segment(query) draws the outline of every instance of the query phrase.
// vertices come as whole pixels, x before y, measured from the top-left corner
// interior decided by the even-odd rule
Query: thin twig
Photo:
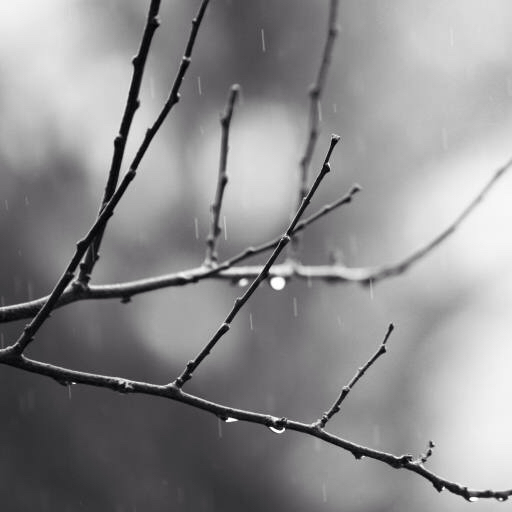
[[[333,150],[339,140],[339,136],[332,135],[329,147],[321,169],[318,174],[312,187],[304,198],[293,219],[282,237],[260,272],[242,296],[235,299],[233,307],[225,319],[221,324],[213,336],[196,357],[188,362],[184,370],[175,381],[173,385],[180,388],[191,378],[194,371],[208,355],[222,337],[230,328],[232,321],[243,306],[249,299],[263,280],[267,278],[268,272],[275,261],[286,245],[290,242],[292,233],[320,184],[327,173],[331,171],[329,161]]]
[[[92,241],[105,227],[115,208],[133,179],[135,178],[137,169],[154,136],[157,132],[170,110],[179,101],[179,90],[186,72],[191,61],[191,55],[198,31],[209,0],[203,0],[196,16],[192,22],[192,27],[184,54],[168,99],[157,119],[151,128],[147,130],[146,135],[128,171],[109,201],[107,202],[86,236],[77,242],[75,252],[70,262],[43,306],[29,324],[27,324],[19,337],[11,348],[16,353],[21,354],[33,340],[35,334],[48,317],[66,288],[72,282],[77,267]]]
[[[425,464],[433,454],[433,451],[435,447],[435,443],[431,440],[430,439],[427,446],[427,450],[417,459],[418,463],[423,464]]]
[[[441,477],[426,468],[409,454],[397,456],[390,453],[376,450],[344,439],[319,428],[317,424],[310,424],[219,404],[185,392],[173,385],[159,385],[117,377],[94,374],[73,370],[29,359],[24,356],[14,356],[5,349],[0,351],[0,363],[36,374],[46,376],[64,385],[80,384],[90,386],[99,387],[126,394],[138,394],[161,397],[186,404],[197,409],[208,412],[222,419],[231,419],[261,425],[268,428],[272,427],[281,431],[294,431],[320,439],[327,443],[338,447],[350,453],[359,461],[364,457],[382,462],[395,469],[404,469],[417,474],[433,484],[437,491],[446,490],[469,501],[473,501],[480,498],[494,499],[505,502],[512,494],[512,489],[497,491],[472,489]]]
[[[368,361],[366,362],[364,366],[360,367],[354,376],[347,385],[343,387],[339,396],[328,411],[325,412],[317,422],[319,428],[323,429],[329,420],[340,411],[341,405],[357,382],[361,379],[366,372],[376,361],[380,356],[386,353],[386,343],[394,328],[393,324],[390,324],[384,339],[378,349]]]
[[[139,164],[156,134],[174,105],[178,103],[180,99],[180,89],[187,70],[190,65],[192,52],[200,25],[204,16],[209,0],[202,0],[201,4],[195,18],[192,21],[192,26],[191,30],[184,54],[181,60],[174,82],[167,99],[162,109],[153,125],[147,130],[142,143],[139,148],[131,165],[131,169],[137,169]]]
[[[477,195],[464,209],[454,221],[444,230],[431,241],[421,248],[414,252],[410,256],[395,264],[372,267],[366,269],[367,277],[360,280],[368,282],[374,282],[394,275],[398,275],[403,273],[412,265],[423,258],[434,249],[438,246],[456,230],[478,205],[501,177],[509,170],[512,165],[512,159],[511,159],[498,169]]]
[[[301,204],[302,198],[306,195],[308,188],[309,174],[309,170],[316,145],[320,132],[320,126],[321,120],[320,116],[321,100],[332,58],[335,40],[339,30],[337,25],[338,21],[339,0],[330,0],[330,7],[328,17],[328,24],[325,42],[321,61],[315,81],[309,91],[309,126],[306,144],[303,155],[300,161],[300,178],[297,205]],[[300,239],[295,236],[290,247],[290,258],[295,259],[300,243]]]
[[[109,173],[100,208],[100,212],[113,195],[117,186],[124,153],[132,122],[135,114],[140,105],[139,95],[146,63],[154,33],[159,25],[158,16],[160,5],[160,0],[151,0],[145,26],[138,53],[132,60],[133,72],[126,103],[118,134],[114,141],[114,150]],[[80,266],[80,271],[77,281],[85,287],[89,281],[91,273],[95,264],[99,258],[99,250],[105,227],[102,228],[87,250],[84,260]]]
[[[241,87],[237,84],[233,84],[230,90],[227,104],[224,112],[220,120],[222,131],[220,157],[217,186],[214,200],[211,206],[211,221],[210,232],[207,239],[207,244],[205,261],[205,265],[209,267],[216,265],[218,258],[216,247],[218,238],[222,231],[219,222],[224,191],[228,181],[227,166],[227,160],[229,145],[229,132],[235,104]]]

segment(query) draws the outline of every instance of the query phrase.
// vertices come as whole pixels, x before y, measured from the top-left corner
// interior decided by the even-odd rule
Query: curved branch
[[[130,297],[159,289],[196,283],[204,279],[214,278],[237,282],[243,279],[255,278],[261,271],[262,265],[238,267],[233,266],[251,257],[275,248],[279,242],[279,237],[256,247],[249,247],[233,257],[222,262],[214,268],[198,267],[175,273],[116,284],[91,285],[86,289],[70,288],[65,291],[53,307],[57,308],[76,301],[92,299],[109,299],[116,298],[128,301]],[[336,283],[345,283],[349,282],[367,284],[401,275],[436,248],[455,231],[482,201],[491,189],[512,167],[512,158],[498,169],[477,195],[464,209],[455,220],[431,241],[405,258],[393,264],[368,267],[347,267],[343,265],[317,265],[311,266],[290,262],[274,266],[269,271],[269,277],[280,276],[289,279],[295,277],[308,280],[318,280]],[[8,306],[0,307],[0,323],[4,323],[34,317],[48,299],[47,296],[35,300]],[[355,184],[347,194],[330,205],[326,205],[314,214],[298,223],[294,230],[294,234],[338,207],[351,202],[352,198],[361,188]]]

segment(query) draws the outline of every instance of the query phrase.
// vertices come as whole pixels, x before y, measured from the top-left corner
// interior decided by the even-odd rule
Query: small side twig
[[[427,446],[427,450],[416,460],[420,464],[425,464],[428,460],[433,454],[433,450],[435,447],[435,443],[431,440],[430,439]]]
[[[324,162],[310,190],[303,200],[293,219],[282,237],[260,272],[242,296],[235,299],[234,305],[229,313],[210,340],[196,357],[196,358],[188,362],[184,370],[175,381],[171,385],[181,389],[186,382],[191,379],[192,375],[195,370],[207,356],[226,332],[230,329],[231,323],[243,306],[249,299],[258,287],[261,282],[267,277],[269,269],[273,264],[286,245],[290,242],[292,233],[324,177],[330,170],[330,165],[329,161],[333,150],[339,140],[339,136],[332,135],[329,148],[326,155]]]
[[[378,349],[373,355],[365,364],[364,366],[360,367],[354,376],[347,385],[343,387],[339,396],[328,411],[325,412],[322,416],[315,424],[318,428],[323,429],[331,418],[340,411],[341,405],[357,382],[361,379],[366,372],[376,361],[379,357],[386,353],[386,343],[394,328],[394,324],[390,324],[384,339]]]
[[[132,60],[133,72],[126,103],[118,134],[114,141],[114,150],[107,181],[102,199],[99,214],[111,198],[117,186],[125,149],[134,116],[140,105],[139,95],[146,63],[154,33],[159,25],[158,17],[161,0],[151,0],[148,12],[146,23],[138,52]],[[86,252],[85,258],[80,267],[80,271],[77,280],[84,288],[88,284],[92,270],[99,257],[99,249],[104,231],[104,227],[96,236]]]
[[[309,125],[307,139],[303,155],[299,162],[300,169],[299,188],[297,201],[297,205],[300,205],[303,198],[306,194],[308,189],[309,174],[309,170],[316,145],[320,132],[321,114],[320,116],[321,100],[332,58],[335,40],[339,30],[337,25],[338,21],[339,0],[331,0],[328,17],[328,24],[326,37],[322,55],[322,59],[317,74],[316,79],[310,88],[309,93]],[[290,257],[294,259],[300,243],[299,237],[295,236],[292,240]]]
[[[219,222],[224,191],[228,182],[227,165],[227,159],[229,147],[229,132],[235,104],[241,87],[237,84],[233,84],[230,89],[228,100],[225,110],[220,120],[222,131],[220,157],[217,186],[214,200],[211,206],[211,220],[210,231],[206,241],[207,246],[206,250],[205,265],[209,267],[216,265],[218,258],[217,250],[216,249],[218,238],[222,231]]]

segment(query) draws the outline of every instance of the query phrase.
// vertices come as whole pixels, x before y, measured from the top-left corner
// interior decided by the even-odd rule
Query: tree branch
[[[319,265],[309,266],[288,261],[269,270],[268,277],[279,276],[289,279],[295,277],[303,279],[325,281],[335,283],[356,283],[367,284],[404,274],[410,268],[425,257],[456,231],[456,230],[476,208],[495,185],[512,167],[512,158],[497,170],[476,196],[454,220],[454,221],[432,240],[410,255],[394,264],[366,267],[347,267],[343,265]],[[234,267],[237,263],[272,249],[279,243],[280,237],[258,246],[247,248],[233,257],[220,263],[214,268],[198,267],[175,273],[122,283],[99,285],[90,285],[86,291],[72,288],[65,291],[62,296],[52,307],[57,308],[79,300],[120,298],[128,301],[131,296],[159,289],[196,283],[204,279],[214,278],[237,282],[241,279],[250,279],[256,277],[261,271],[261,266]],[[0,307],[0,323],[4,323],[34,317],[51,296],[47,296],[35,300],[8,306]],[[331,204],[325,206],[309,217],[299,222],[295,228],[294,233],[304,229],[337,207],[350,203],[353,196],[360,189],[358,185],[354,185],[348,194]]]
[[[9,348],[20,355],[33,340],[36,333],[48,317],[66,288],[72,281],[77,267],[89,246],[92,242],[104,229],[115,208],[133,179],[135,178],[137,169],[152,140],[173,106],[179,99],[179,91],[185,74],[191,62],[191,55],[199,28],[209,0],[203,0],[196,16],[192,22],[192,27],[184,54],[175,80],[168,99],[157,119],[151,128],[147,130],[146,135],[128,171],[125,175],[121,183],[110,199],[105,205],[87,235],[77,243],[75,252],[65,271],[60,278],[46,301],[31,322],[27,324],[15,343]],[[76,283],[76,287],[84,288],[81,283]]]
[[[145,26],[138,53],[132,60],[133,72],[126,103],[118,135],[114,141],[114,150],[109,173],[100,208],[100,213],[114,193],[117,186],[124,153],[131,125],[136,111],[140,107],[139,94],[145,67],[153,36],[159,25],[158,16],[160,5],[160,0],[151,0]],[[85,287],[89,281],[91,273],[95,264],[99,258],[99,250],[105,227],[99,232],[87,250],[84,261],[80,266],[80,271],[77,281]]]
[[[219,221],[224,191],[228,181],[227,168],[227,160],[229,145],[229,131],[235,103],[241,87],[237,84],[235,84],[231,87],[226,107],[220,121],[222,130],[220,157],[217,186],[214,201],[211,206],[211,221],[210,232],[207,239],[206,255],[204,264],[209,267],[213,266],[217,263],[218,259],[216,248],[218,238],[222,230],[221,230]]]
[[[321,118],[320,116],[321,100],[332,58],[335,40],[339,30],[337,25],[338,21],[339,0],[331,0],[328,17],[328,24],[326,37],[320,65],[315,81],[309,91],[309,125],[308,134],[303,156],[300,161],[300,178],[297,205],[300,205],[302,198],[306,195],[308,188],[309,169],[319,135]],[[296,259],[300,241],[296,235],[292,240],[290,255],[290,259]]]
[[[404,469],[415,473],[427,480],[440,492],[444,489],[469,501],[475,501],[480,498],[491,498],[505,502],[512,494],[512,489],[499,491],[472,489],[441,477],[425,468],[421,461],[417,461],[409,454],[398,456],[357,444],[330,433],[318,427],[316,423],[310,424],[246,410],[234,408],[207,400],[184,392],[174,384],[159,385],[122,378],[77,371],[30,359],[22,355],[14,355],[5,349],[0,351],[0,363],[29,372],[49,377],[63,385],[81,384],[109,389],[121,393],[134,393],[170,399],[210,413],[226,421],[232,422],[235,420],[262,425],[276,432],[294,431],[317,438],[351,453],[358,461],[365,457],[382,462],[395,469]]]
[[[208,355],[222,337],[230,328],[231,323],[245,303],[247,302],[263,280],[267,278],[269,270],[279,255],[291,239],[292,233],[320,184],[327,173],[331,171],[329,162],[331,154],[339,140],[339,136],[332,135],[329,147],[321,169],[308,193],[303,199],[301,204],[290,224],[269,258],[257,276],[242,296],[235,299],[233,307],[225,319],[221,324],[213,336],[196,357],[188,362],[184,370],[175,381],[174,385],[180,388],[191,378],[194,371]]]

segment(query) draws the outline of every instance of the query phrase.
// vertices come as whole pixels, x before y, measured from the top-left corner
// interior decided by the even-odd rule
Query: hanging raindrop
[[[232,417],[228,417],[223,420],[226,423],[231,423],[239,421],[237,418]]]
[[[269,426],[268,428],[273,432],[277,434],[281,434],[285,432],[285,430],[286,430],[284,426],[280,428],[275,426]]]
[[[284,289],[286,285],[286,279],[281,276],[275,276],[270,279],[270,284],[271,288],[277,291],[280,291]]]
[[[248,285],[249,283],[249,279],[245,278],[241,278],[237,283],[239,287],[244,287]]]

